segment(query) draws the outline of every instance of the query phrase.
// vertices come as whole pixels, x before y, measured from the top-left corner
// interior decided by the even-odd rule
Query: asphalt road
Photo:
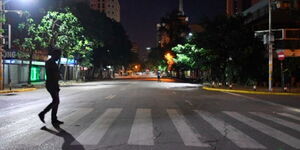
[[[81,150],[85,149],[134,150],[233,150],[243,149],[248,150],[256,149],[285,150],[300,149],[300,114],[299,103],[300,97],[294,96],[258,96],[206,91],[199,89],[200,85],[184,83],[134,80],[117,80],[109,81],[83,83],[61,88],[61,101],[59,109],[59,119],[65,122],[59,129],[52,126],[50,122],[50,112],[46,117],[46,124],[41,123],[37,115],[51,100],[45,89],[8,95],[0,95],[0,149],[58,149]]]

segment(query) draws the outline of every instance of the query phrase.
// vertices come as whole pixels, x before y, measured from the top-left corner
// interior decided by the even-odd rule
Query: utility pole
[[[271,25],[272,21],[272,0],[269,0],[269,33],[268,40],[269,56],[269,90],[271,93],[272,89],[272,81],[273,65],[273,52],[272,37],[272,25],[271,27],[272,23]]]
[[[3,40],[4,37],[2,32],[0,32],[0,90],[3,90],[4,88],[4,80],[3,75],[4,77],[3,73],[4,75],[3,71],[4,73],[3,68],[4,70],[3,66],[4,62],[3,61],[4,45]],[[0,17],[2,21],[4,18],[4,12],[3,8],[4,4],[3,0],[0,0]],[[5,24],[1,22],[0,25],[0,30],[4,29],[3,28],[3,24]]]

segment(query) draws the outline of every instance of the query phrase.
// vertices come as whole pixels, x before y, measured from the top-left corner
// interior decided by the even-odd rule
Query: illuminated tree
[[[84,36],[84,29],[81,25],[77,17],[75,17],[67,8],[64,12],[48,11],[46,15],[42,18],[41,22],[38,26],[38,36],[42,37],[41,45],[46,48],[56,47],[62,50],[62,54],[67,58],[67,62],[65,67],[64,80],[66,80],[67,63],[70,58],[79,57],[87,58],[87,53],[90,53],[93,42]],[[89,60],[88,58],[84,60]],[[83,60],[85,59],[80,59]]]

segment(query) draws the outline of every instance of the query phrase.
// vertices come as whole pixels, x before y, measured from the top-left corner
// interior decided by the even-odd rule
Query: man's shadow
[[[55,135],[63,138],[64,140],[64,142],[62,146],[62,150],[84,150],[83,144],[82,146],[77,140],[76,142],[76,140],[71,134],[67,132],[58,125],[53,125],[54,127],[57,131],[52,130],[48,128],[45,126],[44,126],[40,129],[43,130]],[[72,146],[72,143],[76,143],[74,144]]]

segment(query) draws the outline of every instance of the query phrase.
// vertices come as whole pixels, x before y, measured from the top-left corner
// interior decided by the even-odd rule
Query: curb
[[[218,88],[202,87],[202,89],[210,91],[226,92],[237,93],[250,94],[265,95],[275,95],[290,96],[300,96],[300,93],[288,93],[274,92],[270,92],[254,91],[240,90],[224,89]]]
[[[6,90],[0,91],[0,94],[13,93],[18,92],[22,92],[33,91],[37,89],[38,88],[26,88],[22,89],[18,89],[10,90]]]

